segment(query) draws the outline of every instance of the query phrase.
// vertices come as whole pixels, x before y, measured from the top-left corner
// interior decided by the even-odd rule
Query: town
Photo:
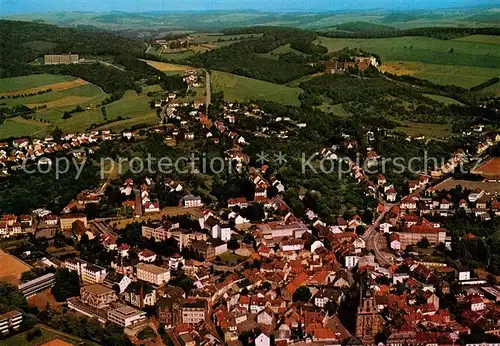
[[[86,12],[28,13],[18,10],[1,20],[0,57],[0,335],[1,345],[58,346],[80,345],[259,346],[500,346],[500,172],[499,33],[494,7],[395,12],[391,9],[345,12],[293,12],[297,5],[290,2],[285,12],[247,11],[195,11],[167,12],[138,0],[141,13],[128,12],[103,0],[101,12]]]

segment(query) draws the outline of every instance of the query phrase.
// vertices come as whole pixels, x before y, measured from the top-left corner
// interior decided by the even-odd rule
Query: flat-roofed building
[[[118,299],[118,298],[114,290],[99,284],[94,284],[90,285],[84,286],[80,288],[80,298],[81,302],[92,307],[96,309],[103,309],[109,307],[109,303],[110,304]]]
[[[51,288],[55,285],[55,273],[49,273],[19,285],[18,288],[25,297],[29,298],[35,295]]]
[[[170,271],[169,269],[146,263],[140,263],[136,265],[137,272],[136,274],[138,279],[144,281],[149,282],[155,285],[160,285],[168,283],[170,279]]]
[[[146,238],[154,238],[156,242],[164,241],[168,239],[168,230],[162,225],[159,225],[155,226],[142,226],[142,235]]]
[[[10,331],[11,330],[17,330],[19,329],[23,319],[22,314],[22,313],[16,310],[11,310],[13,311],[10,311],[0,315],[0,335],[7,335]]]
[[[109,321],[119,325],[124,328],[142,321],[146,319],[146,312],[142,311],[129,306],[124,305],[114,309],[108,310],[107,315]]]
[[[188,300],[183,303],[181,307],[181,313],[182,323],[189,324],[197,324],[201,322],[206,320],[208,311],[208,304],[206,300],[200,299],[195,300]]]
[[[44,55],[44,64],[47,65],[70,64],[74,64],[79,62],[79,58],[78,54],[54,54],[52,55]]]
[[[75,271],[82,280],[83,281],[89,283],[101,283],[105,280],[107,273],[106,269],[102,267],[95,265],[83,260],[76,258],[65,259],[64,267],[71,271]]]
[[[90,264],[88,264],[88,265],[82,268],[81,276],[82,280],[82,281],[90,283],[102,283],[106,277],[107,273],[106,269],[96,265]]]

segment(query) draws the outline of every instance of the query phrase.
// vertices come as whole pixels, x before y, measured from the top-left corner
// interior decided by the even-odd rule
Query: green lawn
[[[76,79],[76,77],[70,76],[57,75],[45,74],[38,74],[34,75],[24,76],[18,77],[6,78],[0,79],[0,93],[4,93],[13,92],[20,90],[38,87],[49,84],[61,82],[71,81]]]
[[[245,101],[254,99],[271,101],[285,104],[296,105],[300,104],[298,97],[301,91],[300,88],[289,87],[268,82],[218,71],[212,71],[211,76],[212,88],[215,92],[223,90],[225,99],[229,101]]]

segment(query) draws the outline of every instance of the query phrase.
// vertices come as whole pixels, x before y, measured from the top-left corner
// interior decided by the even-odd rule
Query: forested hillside
[[[0,78],[42,73],[46,73],[76,76],[86,80],[102,88],[105,92],[113,94],[111,100],[120,98],[126,90],[132,89],[140,92],[139,80],[148,84],[162,84],[169,89],[180,89],[184,87],[181,76],[167,76],[137,59],[143,56],[144,48],[143,42],[114,35],[110,33],[73,29],[38,23],[0,20]],[[122,69],[99,63],[48,66],[32,63],[37,59],[52,53],[74,53],[93,58],[104,57]]]
[[[116,55],[126,52],[135,56],[141,56],[144,49],[143,43],[139,41],[128,39],[103,32],[79,31],[79,30],[32,22],[27,22],[0,20],[0,72],[0,76],[9,73],[11,69],[17,65],[27,63],[32,61],[43,54],[58,53],[72,53],[92,55]]]
[[[305,63],[290,59],[273,59],[262,55],[286,44],[292,44],[294,48],[309,54],[323,54],[328,51],[320,46],[310,43],[318,37],[313,32],[288,28],[255,27],[251,28],[227,30],[225,34],[241,34],[264,33],[261,37],[240,42],[192,57],[188,60],[192,65],[224,71],[240,75],[282,84],[317,71],[318,70]]]

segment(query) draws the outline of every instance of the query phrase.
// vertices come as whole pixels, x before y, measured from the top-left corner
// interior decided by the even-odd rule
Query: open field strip
[[[46,134],[51,127],[46,124],[40,122],[34,123],[28,123],[20,122],[19,119],[21,117],[16,117],[7,119],[0,127],[0,139],[12,137],[20,137],[36,135],[42,135]]]
[[[409,61],[390,61],[380,66],[381,71],[399,75],[409,75],[428,80],[434,83],[446,85],[455,85],[467,88],[475,86],[492,78],[500,76],[500,68],[485,68],[469,66],[447,65],[430,64],[426,63]]]
[[[438,124],[422,123],[407,121],[403,121],[402,123],[407,126],[394,128],[393,131],[399,132],[403,132],[409,135],[413,136],[417,136],[422,135],[426,137],[433,138],[444,138],[452,136],[451,125],[449,124]]]
[[[76,77],[70,76],[47,74],[34,74],[25,76],[4,78],[0,79],[0,93],[7,93],[16,92],[21,90],[35,88],[51,84],[62,82],[66,82],[73,81],[77,79]]]
[[[149,60],[142,60],[151,66],[162,72],[169,71],[180,71],[193,70],[197,70],[194,67],[186,65],[174,64],[168,63]]]
[[[0,96],[10,96],[26,94],[36,93],[40,91],[51,89],[53,91],[60,91],[70,89],[88,84],[88,82],[82,79],[76,79],[72,81],[63,82],[59,82],[50,84],[46,84],[38,87],[26,89],[19,90],[14,92],[1,93]]]
[[[224,91],[224,98],[229,101],[267,100],[292,105],[300,105],[298,97],[302,89],[295,87],[289,87],[268,82],[236,75],[224,72],[211,70],[211,79],[212,87],[215,92],[220,91]]]
[[[27,107],[32,108],[43,106],[47,106],[47,109],[57,108],[65,106],[68,106],[88,103],[90,101],[94,99],[92,97],[76,96],[68,96],[53,101],[43,102],[45,103],[40,103],[26,104]]]

